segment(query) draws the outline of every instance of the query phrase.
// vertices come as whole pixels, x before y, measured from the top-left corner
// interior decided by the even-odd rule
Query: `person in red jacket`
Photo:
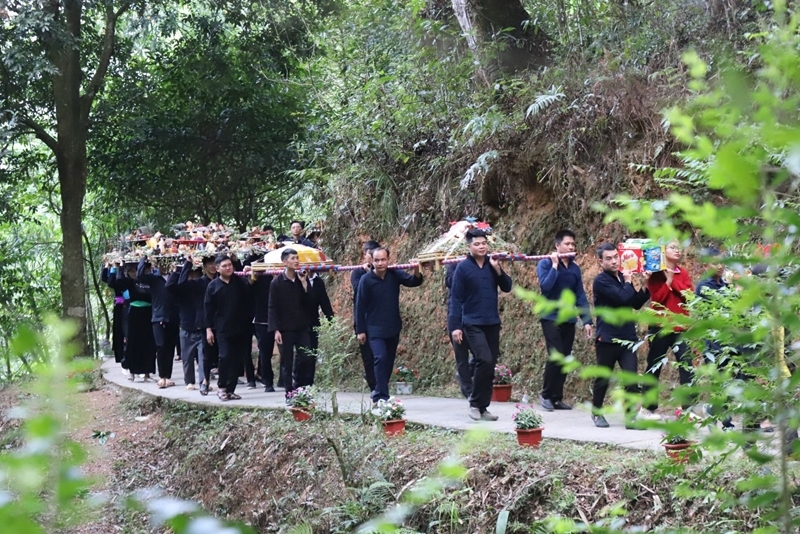
[[[688,315],[688,311],[684,306],[686,301],[683,291],[694,291],[689,272],[679,266],[682,255],[680,244],[676,241],[671,241],[665,248],[666,269],[652,274],[646,284],[651,296],[651,307],[657,314],[666,316],[672,314]],[[680,385],[690,384],[694,377],[692,354],[685,343],[680,341],[680,334],[683,328],[679,326],[665,328],[654,324],[649,331],[649,351],[647,359],[647,372],[651,374],[658,380],[661,370],[667,359],[667,353],[670,348],[678,362]],[[654,396],[650,403],[642,407],[637,418],[647,420],[657,420],[661,418],[655,411],[658,407],[658,395],[655,386],[650,389],[650,394]],[[686,410],[692,404],[687,404],[682,407]]]

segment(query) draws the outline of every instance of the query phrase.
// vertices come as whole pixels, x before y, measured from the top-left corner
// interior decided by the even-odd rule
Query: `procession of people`
[[[238,383],[255,390],[257,380],[268,394],[283,387],[287,405],[294,389],[314,385],[320,314],[329,320],[335,314],[323,279],[302,266],[297,249],[319,248],[319,229],[306,236],[304,222],[296,220],[289,225],[290,236],[282,235],[273,243],[283,267],[279,274],[251,273],[252,265],[264,259],[264,254],[252,254],[242,262],[235,255],[222,253],[173,263],[167,273],[143,256],[138,263],[108,262],[100,277],[114,290],[113,352],[130,379],[149,381],[158,372],[158,388],[173,387],[173,356],[181,360],[185,387],[205,395],[215,390],[210,378],[217,372],[216,394],[221,401],[239,400]],[[632,272],[616,244],[603,243],[595,251],[600,272],[591,283],[594,308],[638,310],[648,304],[663,323],[649,327],[646,372],[652,378],[645,387],[628,380],[625,386],[627,393],[643,393],[643,406],[626,406],[625,427],[636,429],[639,421],[659,420],[657,382],[669,351],[675,356],[681,386],[694,382],[692,353],[681,339],[683,327],[671,326],[670,314],[688,316],[687,293],[720,290],[725,287],[720,266],[695,289],[688,271],[681,266],[682,250],[678,240],[663,245],[660,270]],[[452,344],[458,385],[469,406],[465,413],[473,420],[494,421],[499,418],[489,411],[495,368],[500,357],[501,318],[498,293],[512,291],[512,282],[501,261],[490,254],[490,232],[472,224],[463,236],[468,251],[464,257],[446,265],[446,284],[449,291],[446,328]],[[636,348],[640,338],[635,321],[611,324],[600,316],[593,320],[581,270],[575,261],[576,234],[566,228],[554,234],[554,252],[538,260],[537,273],[542,296],[555,304],[569,291],[579,313],[562,320],[556,307],[539,317],[547,351],[539,403],[544,411],[572,410],[564,399],[566,377],[562,359],[572,354],[579,319],[584,336],[594,343],[597,366],[637,374],[639,366]],[[354,329],[373,406],[390,398],[389,386],[402,333],[400,305],[401,287],[413,289],[425,283],[419,262],[390,270],[391,250],[372,239],[364,244],[362,263],[351,271]],[[593,382],[590,419],[596,427],[609,428],[603,409],[610,380],[604,375]],[[682,409],[696,418],[695,398],[684,399]],[[257,366],[253,365],[252,343],[255,335],[258,349]],[[280,356],[276,372],[272,362],[275,344]],[[274,229],[267,225],[263,234],[273,240]],[[722,426],[732,428],[730,418]]]

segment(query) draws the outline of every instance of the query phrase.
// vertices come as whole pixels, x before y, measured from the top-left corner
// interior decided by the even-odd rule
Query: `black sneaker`
[[[275,388],[273,386],[269,385],[267,386],[265,386],[264,392],[269,393],[275,392]]]
[[[555,408],[553,402],[540,396],[540,401],[542,408],[546,411],[554,411]]]
[[[252,382],[248,382],[247,385],[246,389],[250,390],[255,389],[256,389],[256,384],[253,380]]]
[[[565,404],[563,401],[559,400],[552,403],[552,405],[555,410],[572,410],[572,406]]]
[[[610,426],[606,419],[605,419],[603,415],[594,415],[594,413],[591,417],[596,427],[601,428],[607,428]]]
[[[291,406],[291,400],[288,398],[286,398],[285,401],[285,405],[289,406],[290,404]]]

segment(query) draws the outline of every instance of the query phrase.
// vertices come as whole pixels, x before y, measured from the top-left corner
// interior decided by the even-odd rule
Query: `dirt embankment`
[[[125,435],[106,444],[114,462],[109,478],[113,488],[159,487],[172,495],[199,501],[208,511],[220,517],[243,520],[262,532],[278,532],[289,526],[306,525],[316,533],[345,533],[391,506],[408,488],[437,473],[437,467],[465,442],[463,433],[417,429],[400,438],[388,439],[371,423],[353,417],[339,426],[319,414],[311,423],[297,424],[284,411],[249,411],[154,402],[152,397],[129,393],[121,405],[113,394],[104,397],[108,403],[101,411],[115,414],[108,423],[124,422]],[[750,530],[760,524],[760,517],[736,508],[722,510],[713,502],[679,499],[674,491],[679,480],[673,468],[662,469],[660,453],[547,440],[539,451],[519,449],[512,436],[493,435],[468,447],[462,459],[467,471],[463,484],[455,484],[415,513],[405,526],[415,531],[437,533],[493,532],[499,510],[509,510],[512,527],[508,532],[529,532],[532,524],[555,515],[592,521],[611,517],[614,506],[622,505],[627,509],[626,524],[645,527],[691,525],[701,531],[713,531],[712,524],[723,519],[730,529]],[[713,483],[729,488],[743,473],[724,468]],[[690,485],[710,476],[691,466],[686,474]],[[330,441],[341,443],[341,458],[334,454]]]
[[[664,467],[662,454],[546,439],[539,450],[520,449],[510,435],[492,435],[472,443],[461,433],[433,429],[411,428],[404,437],[387,438],[369,421],[352,418],[335,425],[329,416],[318,415],[309,423],[298,424],[284,411],[251,411],[168,402],[146,395],[106,386],[97,391],[76,394],[68,401],[80,415],[71,423],[69,434],[91,453],[83,468],[97,481],[92,491],[108,493],[112,501],[78,527],[67,530],[68,534],[154,533],[145,516],[119,506],[124,497],[139,489],[156,487],[171,496],[198,501],[210,514],[251,524],[258,532],[285,532],[288,527],[304,525],[314,533],[346,533],[396,503],[410,488],[432,476],[438,476],[438,467],[460,447],[466,472],[463,481],[452,484],[415,512],[404,526],[412,532],[459,534],[493,532],[500,510],[510,511],[509,533],[535,532],[537,523],[555,516],[593,522],[611,519],[620,505],[627,511],[621,524],[649,529],[660,527],[692,528],[699,532],[748,531],[763,525],[762,518],[732,501],[721,502],[677,497],[676,487],[680,482],[734,492],[737,498],[749,498],[732,489],[747,474],[736,457],[709,473],[706,466]],[[21,402],[19,393],[0,392],[0,405],[9,408]],[[336,456],[330,442],[339,443],[341,454]],[[99,442],[98,433],[108,436],[104,445]]]

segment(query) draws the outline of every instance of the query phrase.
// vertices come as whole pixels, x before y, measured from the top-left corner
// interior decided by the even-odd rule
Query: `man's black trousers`
[[[464,325],[462,331],[472,351],[475,363],[472,378],[472,393],[469,399],[470,406],[485,411],[491,401],[493,387],[494,371],[499,355],[499,337],[501,324],[494,325]]]
[[[575,323],[564,323],[558,324],[554,321],[542,319],[541,323],[548,356],[544,369],[542,397],[554,402],[563,400],[563,389],[566,378],[566,374],[562,370],[562,365],[549,359],[555,351],[565,357],[571,354],[575,336]]]

